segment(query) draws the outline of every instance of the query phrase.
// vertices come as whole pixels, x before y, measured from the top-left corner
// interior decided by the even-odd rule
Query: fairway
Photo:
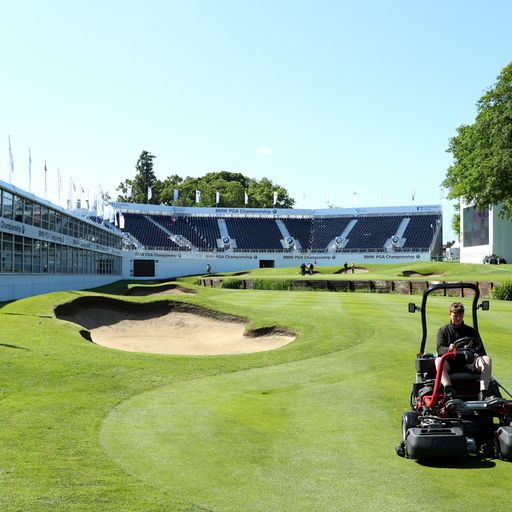
[[[340,511],[357,510],[428,511],[443,503],[451,509],[482,507],[489,511],[503,511],[502,496],[512,491],[510,462],[476,459],[433,467],[397,457],[394,450],[400,439],[400,420],[415,376],[414,359],[420,340],[420,316],[407,314],[407,302],[421,298],[386,294],[230,290],[194,288],[196,292],[180,300],[249,319],[248,329],[275,325],[298,332],[297,340],[274,351],[226,356],[171,356],[126,352],[104,348],[83,340],[76,324],[46,317],[56,304],[75,299],[76,293],[51,294],[6,304],[2,309],[2,371],[7,378],[2,387],[1,475],[1,510],[59,510],[196,511]],[[495,362],[495,375],[508,388],[512,382],[510,340],[512,328],[506,320],[512,309],[510,303],[492,301],[491,311],[481,315],[480,327]],[[433,324],[443,323],[449,298],[435,297]],[[20,321],[26,326],[26,335],[19,336]],[[152,302],[149,296],[130,300]]]

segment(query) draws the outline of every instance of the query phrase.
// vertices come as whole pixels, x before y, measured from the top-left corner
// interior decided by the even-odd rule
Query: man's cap
[[[464,305],[461,303],[459,302],[455,302],[451,304],[450,308],[450,312],[459,313],[464,313]]]

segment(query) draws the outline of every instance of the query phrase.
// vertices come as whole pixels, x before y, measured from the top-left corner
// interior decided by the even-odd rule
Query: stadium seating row
[[[233,217],[149,215],[132,213],[125,213],[123,231],[129,233],[147,249],[187,250],[209,251],[231,249],[239,251],[251,250],[258,251],[275,251],[292,250],[321,252],[330,250],[350,252],[359,251],[380,251],[389,249],[407,251],[420,251],[428,250],[432,242],[437,224],[441,219],[439,215],[389,215],[350,217],[321,217],[283,218],[279,219],[258,217]]]

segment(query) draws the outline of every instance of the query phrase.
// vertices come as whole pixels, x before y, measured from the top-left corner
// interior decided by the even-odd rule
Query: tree
[[[512,62],[501,71],[496,84],[487,90],[477,103],[477,115],[474,123],[470,125],[461,125],[457,130],[457,135],[450,140],[448,152],[453,154],[454,162],[449,168],[443,184],[449,191],[448,198],[463,198],[466,203],[473,204],[481,211],[500,203],[504,204],[500,214],[512,220]]]
[[[175,204],[174,197],[174,191],[177,190],[179,191],[180,186],[184,179],[175,174],[166,178],[162,183],[160,196],[161,204],[167,205],[171,205]],[[176,205],[178,205],[179,197],[178,195],[178,201],[176,201]]]
[[[460,242],[460,228],[461,224],[460,207],[460,202],[456,202],[454,206],[455,212],[452,218],[451,226],[453,231],[457,234],[457,238]]]
[[[136,172],[135,176],[132,180],[128,179],[121,183],[116,190],[121,191],[123,194],[118,196],[118,201],[124,201],[136,203],[140,203],[159,204],[162,185],[156,177],[153,168],[153,159],[157,157],[146,151],[142,151],[136,165]],[[149,197],[149,191],[151,188],[151,197]]]
[[[249,207],[266,208],[274,207],[274,193],[277,193],[277,200],[275,206],[283,208],[291,208],[295,203],[294,199],[290,197],[286,189],[280,186],[275,184],[267,178],[263,178],[259,181],[255,180],[250,180],[248,188]]]
[[[264,177],[259,181],[248,177],[240,173],[234,173],[225,171],[209,172],[204,176],[199,178],[187,177],[183,179],[176,175],[168,177],[162,184],[160,197],[162,204],[179,206],[224,207],[236,208],[245,206],[245,193],[248,194],[248,206],[254,208],[268,208],[273,206],[274,191],[278,193],[276,206],[284,208],[291,208],[295,202],[289,195],[287,190]],[[200,191],[200,201],[196,204],[196,190]],[[174,202],[174,189],[178,190],[178,200]],[[217,191],[219,195],[219,202],[217,206]]]
[[[245,206],[245,193],[248,195],[248,206],[255,208],[268,208],[274,206],[274,193],[277,193],[276,207],[291,208],[295,203],[286,189],[274,183],[267,178],[256,180],[239,173],[225,171],[211,172],[199,178],[189,177],[183,178],[176,174],[172,175],[161,181],[156,178],[153,169],[153,160],[155,156],[144,150],[140,156],[136,166],[137,173],[133,179],[127,179],[118,186],[117,190],[121,192],[116,201],[126,202],[159,204],[188,207],[192,206],[211,207],[230,207],[235,208]],[[152,188],[152,198],[148,201],[148,187]],[[196,191],[200,191],[200,201],[196,203]],[[219,201],[217,204],[217,193],[219,193]],[[178,195],[175,201],[175,189]]]

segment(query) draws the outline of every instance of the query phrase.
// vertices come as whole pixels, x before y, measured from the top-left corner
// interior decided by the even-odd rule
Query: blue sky
[[[328,203],[341,207],[364,206],[400,206],[412,204],[443,204],[445,240],[454,239],[450,226],[452,207],[439,190],[452,156],[445,151],[458,125],[474,121],[477,100],[512,59],[512,1],[314,1],[156,1],[1,1],[0,27],[1,80],[0,85],[0,178],[28,191],[28,149],[32,155],[31,191],[44,197],[44,160],[47,164],[47,198],[59,203],[57,169],[62,177],[61,205],[65,205],[71,179],[92,196],[100,187],[116,199],[118,183],[134,176],[136,160],[143,149],[156,155],[155,171],[159,180],[176,173],[186,178],[220,170],[239,172],[258,179],[266,177],[289,190],[298,208],[325,208]],[[14,173],[9,177],[8,135],[14,159]]]

